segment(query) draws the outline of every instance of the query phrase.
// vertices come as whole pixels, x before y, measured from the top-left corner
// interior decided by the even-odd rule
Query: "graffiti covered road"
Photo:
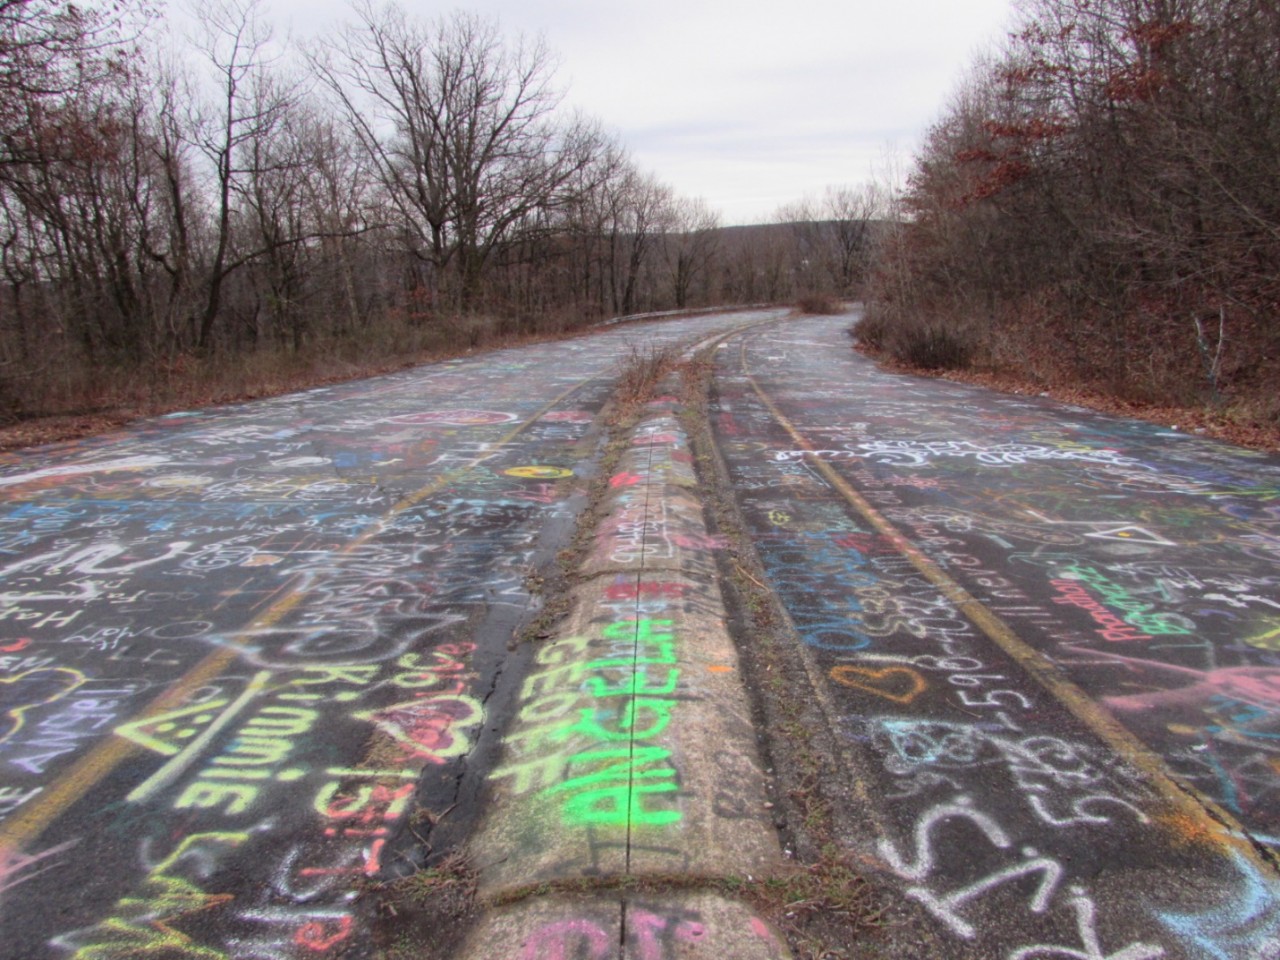
[[[511,909],[490,914],[451,957],[785,957],[785,947],[752,907],[711,895],[782,867],[790,783],[755,754],[756,738],[775,761],[799,741],[795,727],[754,727],[774,695],[810,704],[830,750],[819,762],[838,828],[837,858],[883,878],[898,895],[880,937],[837,945],[848,955],[1118,960],[1280,958],[1280,459],[1039,400],[883,373],[848,348],[848,317],[785,319],[779,309],[612,329],[587,339],[499,352],[291,397],[157,420],[116,436],[0,458],[0,956],[66,958],[347,958],[425,956],[408,923],[378,924],[369,886],[465,850],[476,859],[481,896],[501,892]],[[745,578],[778,594],[804,688],[743,693],[717,572],[732,582],[729,541],[700,500],[718,458],[761,565]],[[607,437],[599,415],[632,346],[720,336],[710,422],[719,457],[686,441],[692,418],[670,395],[653,402],[628,436]],[[594,475],[603,493],[567,615],[534,645],[512,643],[540,611],[534,583],[564,555]],[[618,898],[620,876],[686,880]],[[593,896],[523,897],[557,881]],[[605,446],[623,451],[607,473],[599,470]],[[739,629],[744,657],[760,638]]]
[[[842,837],[845,856],[878,869],[932,925],[935,956],[1099,959],[1280,957],[1280,550],[1280,459],[1054,403],[886,373],[849,349],[847,317],[794,319],[734,335],[717,353],[712,423],[729,481],[765,573],[789,616],[843,758],[826,776],[851,798]]]
[[[465,834],[529,654],[510,641],[538,610],[527,582],[564,547],[601,450],[599,414],[631,345],[695,340],[771,316],[757,311],[619,328],[589,338],[488,354],[367,381],[196,414],[170,416],[112,437],[0,457],[0,954],[17,957],[359,957],[373,954],[359,882],[418,866]]]

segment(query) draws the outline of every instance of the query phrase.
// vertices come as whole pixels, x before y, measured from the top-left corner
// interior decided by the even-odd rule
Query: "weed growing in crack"
[[[476,896],[478,873],[464,854],[452,853],[433,866],[399,879],[373,885],[372,890],[377,896],[377,908],[381,921],[376,927],[387,960],[403,960],[455,956],[477,908]]]
[[[621,410],[631,410],[651,399],[658,384],[681,363],[681,350],[673,345],[651,345],[644,347],[631,344],[627,353],[620,361],[615,398]]]

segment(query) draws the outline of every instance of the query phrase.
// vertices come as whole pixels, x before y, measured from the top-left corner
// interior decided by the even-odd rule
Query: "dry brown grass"
[[[1007,393],[1048,396],[1060,401],[1115,415],[1134,418],[1221,440],[1260,451],[1280,452],[1280,399],[1238,401],[1216,409],[1202,404],[1179,405],[1118,396],[1100,387],[1066,383],[1003,367],[995,369],[930,369],[904,362],[884,352],[870,349],[864,339],[855,348],[895,371],[974,384]]]
[[[955,313],[932,315],[921,309],[908,313],[884,303],[871,302],[864,318],[849,331],[857,343],[856,349],[899,371],[969,382],[1012,393],[1042,394],[1097,410],[1177,427],[1259,450],[1280,451],[1280,396],[1266,374],[1275,352],[1258,345],[1251,365],[1240,359],[1245,345],[1232,341],[1227,353],[1232,359],[1221,381],[1209,378],[1193,339],[1177,327],[1172,311],[1113,318],[1111,334],[1104,336],[1044,297],[1029,296],[980,320]]]
[[[0,411],[0,451],[85,437],[115,429],[135,419],[176,411],[263,398],[376,375],[485,350],[578,335],[587,319],[569,313],[536,318],[463,317],[424,324],[387,323],[344,338],[308,343],[301,352],[282,346],[269,346],[239,354],[225,353],[207,357],[184,355],[163,358],[145,369],[107,364],[88,364],[69,358],[53,358],[45,368],[9,378],[11,391],[23,398]]]
[[[658,383],[675,370],[681,361],[682,353],[678,347],[653,345],[641,346],[631,344],[618,365],[618,376],[615,398],[620,408],[628,408],[651,400]]]

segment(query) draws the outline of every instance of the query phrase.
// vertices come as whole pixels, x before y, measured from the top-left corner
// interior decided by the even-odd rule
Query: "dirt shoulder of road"
[[[394,361],[363,364],[347,362],[290,371],[273,378],[233,384],[196,386],[164,399],[144,401],[126,400],[107,402],[81,412],[34,416],[0,425],[0,453],[54,443],[79,440],[118,430],[137,420],[184,411],[241,403],[400,372],[413,367],[467,357],[478,357],[498,350],[594,335],[603,325],[597,323],[560,332],[517,333],[469,349],[435,350]],[[723,309],[727,312],[748,307],[732,306],[714,309],[695,309],[629,316],[605,322],[610,327],[657,321],[675,320]]]
[[[249,384],[182,391],[175,397],[141,402],[121,401],[83,412],[32,417],[0,425],[0,453],[48,444],[79,440],[118,430],[135,421],[182,411],[211,408],[262,399],[394,373],[422,365],[463,357],[480,356],[499,349],[580,336],[582,332],[530,335],[515,340],[467,350],[434,352],[416,356],[398,362],[361,365],[343,363],[338,373],[332,368],[316,367]]]
[[[1280,424],[1243,419],[1202,407],[1168,406],[1126,399],[1087,388],[1046,385],[1008,370],[930,370],[909,365],[855,343],[853,348],[892,372],[961,382],[1009,394],[1044,397],[1108,414],[1147,421],[1180,431],[1208,437],[1255,450],[1272,453],[1280,452]]]

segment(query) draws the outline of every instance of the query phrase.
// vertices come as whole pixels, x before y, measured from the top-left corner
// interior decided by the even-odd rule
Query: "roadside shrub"
[[[837,298],[828,294],[811,294],[800,297],[796,307],[805,315],[837,315],[845,311],[844,303]]]
[[[900,323],[890,328],[885,345],[887,352],[898,360],[915,367],[928,370],[963,369],[971,365],[977,349],[972,335],[953,325],[933,319]]]
[[[883,312],[871,305],[860,319],[848,328],[847,332],[854,340],[874,352],[880,352],[884,350],[890,327]]]
[[[930,370],[963,369],[973,365],[979,352],[979,339],[972,324],[961,321],[946,321],[936,316],[926,317],[915,311],[908,312],[879,300],[869,303],[862,318],[848,329],[848,333],[860,346],[873,354],[886,356],[913,367]]]
[[[648,400],[661,380],[676,368],[682,357],[681,349],[673,345],[650,345],[642,347],[632,343],[627,349],[627,353],[618,361],[618,383],[616,396],[623,405],[637,405]]]

